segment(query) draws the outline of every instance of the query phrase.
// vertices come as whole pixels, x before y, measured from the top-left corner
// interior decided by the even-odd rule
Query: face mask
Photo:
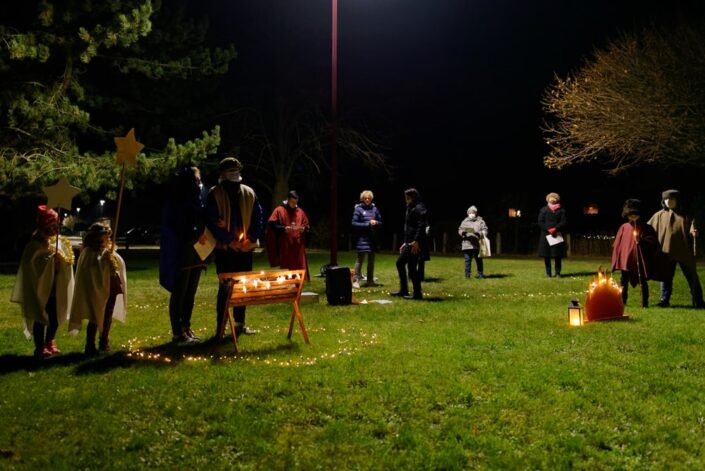
[[[241,181],[242,179],[241,175],[239,171],[229,171],[225,173],[225,179],[231,182],[235,182],[236,183]]]
[[[468,217],[471,219],[475,219],[477,215],[477,214],[473,212],[469,212],[471,213],[468,213]]]
[[[670,199],[665,199],[664,202],[666,206],[670,209],[675,209],[677,204],[676,200]]]

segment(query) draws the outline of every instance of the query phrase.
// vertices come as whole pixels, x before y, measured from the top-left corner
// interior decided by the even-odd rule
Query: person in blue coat
[[[357,258],[354,268],[354,281],[353,286],[359,289],[360,283],[363,279],[361,272],[362,265],[366,255],[368,256],[367,268],[367,277],[366,286],[375,286],[374,279],[374,267],[375,253],[377,249],[377,238],[382,225],[382,218],[379,210],[372,201],[374,196],[371,190],[365,190],[360,195],[360,203],[355,206],[352,218],[352,225],[357,234],[357,240],[356,244]]]
[[[172,341],[181,344],[198,343],[200,340],[191,329],[191,320],[195,297],[201,274],[206,265],[194,248],[195,242],[204,243],[204,235],[205,225],[201,178],[199,168],[188,166],[183,168],[170,184],[170,197],[166,202],[163,210],[160,240],[160,284],[170,293],[169,310],[172,332]]]

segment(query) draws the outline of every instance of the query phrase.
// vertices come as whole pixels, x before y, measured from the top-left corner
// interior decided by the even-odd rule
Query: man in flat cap
[[[261,206],[253,189],[242,183],[241,171],[243,167],[239,160],[234,157],[225,157],[219,164],[219,183],[209,190],[206,202],[206,225],[216,239],[215,259],[216,273],[242,272],[251,271],[253,263],[253,251],[257,246],[263,227],[263,216]],[[216,338],[224,321],[224,311],[226,303],[227,289],[224,285],[220,285],[217,297],[217,315]],[[256,333],[245,326],[245,306],[233,308],[236,335]]]
[[[672,293],[673,279],[676,263],[680,266],[690,288],[693,306],[697,308],[705,308],[705,303],[699,278],[697,273],[695,256],[691,247],[690,237],[696,238],[698,232],[693,218],[682,211],[681,192],[672,189],[662,192],[662,209],[654,214],[648,222],[656,231],[663,252],[669,255],[671,259],[670,279],[661,283],[661,293],[659,306],[666,307],[670,305],[670,298]]]

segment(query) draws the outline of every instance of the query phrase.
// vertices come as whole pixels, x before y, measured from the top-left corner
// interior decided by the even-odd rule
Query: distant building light
[[[517,218],[521,217],[521,210],[513,208],[509,208],[508,211],[508,217],[511,218]]]
[[[590,203],[584,207],[583,212],[586,215],[598,215],[599,213],[599,206],[595,203]]]

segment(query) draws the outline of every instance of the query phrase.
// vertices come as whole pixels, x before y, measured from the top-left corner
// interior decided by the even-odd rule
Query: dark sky
[[[397,168],[391,183],[381,176],[356,174],[342,183],[340,197],[352,206],[363,187],[377,191],[379,205],[396,208],[402,189],[416,185],[439,217],[460,218],[471,203],[495,212],[508,205],[536,211],[548,191],[559,191],[572,198],[573,207],[580,207],[591,199],[624,197],[604,189],[631,186],[635,175],[612,179],[595,169],[582,168],[560,173],[542,168],[543,147],[540,130],[541,117],[540,98],[555,73],[562,76],[578,67],[591,52],[622,32],[702,12],[701,2],[672,1],[652,2],[595,0],[591,1],[547,0],[339,0],[339,104],[342,117],[364,122],[389,144],[389,154]],[[330,98],[330,0],[302,0],[212,1],[207,7],[215,40],[234,43],[239,55],[231,72],[232,84],[245,96],[252,87],[270,87],[273,93],[303,92],[315,97],[327,109]],[[662,188],[633,186],[637,195],[653,190],[655,204]]]

